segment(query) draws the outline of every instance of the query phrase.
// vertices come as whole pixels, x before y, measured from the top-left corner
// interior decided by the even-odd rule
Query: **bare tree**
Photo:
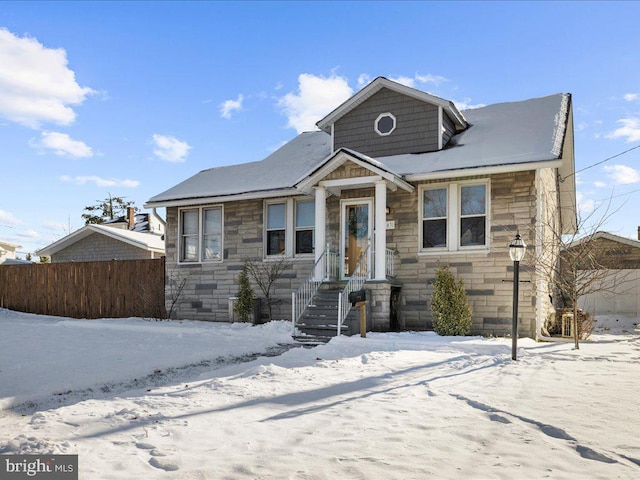
[[[267,261],[260,259],[245,259],[245,265],[249,274],[264,296],[267,305],[269,321],[273,320],[273,307],[281,303],[282,299],[274,296],[273,288],[276,282],[282,275],[285,271],[292,267],[292,263],[286,257],[282,256],[276,259]]]
[[[169,305],[167,312],[167,318],[172,319],[176,309],[182,300],[184,289],[188,280],[191,275],[191,271],[186,271],[183,269],[174,268],[167,272],[166,279],[166,295]]]
[[[579,340],[582,335],[588,336],[587,325],[579,322],[578,300],[583,296],[595,293],[614,294],[619,292],[624,283],[628,281],[628,276],[623,272],[611,273],[611,258],[619,258],[621,252],[610,246],[604,248],[602,242],[598,241],[599,235],[607,221],[617,211],[611,211],[611,201],[587,213],[577,212],[577,227],[573,233],[568,234],[564,233],[560,223],[560,210],[552,208],[543,213],[537,237],[540,247],[535,264],[537,273],[548,280],[554,306],[572,309],[572,326],[575,348],[579,350]],[[582,320],[590,321],[591,315],[583,315]]]

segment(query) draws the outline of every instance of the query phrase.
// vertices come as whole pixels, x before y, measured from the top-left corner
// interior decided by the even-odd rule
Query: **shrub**
[[[249,276],[249,271],[247,263],[245,263],[238,278],[238,282],[239,288],[237,294],[237,298],[234,309],[238,315],[240,320],[244,322],[248,321],[249,317],[253,314],[253,310],[255,302],[255,295],[250,283]]]
[[[436,333],[447,336],[454,335],[466,335],[470,332],[472,323],[472,310],[468,302],[462,278],[456,281],[448,266],[443,266],[438,268],[431,301],[431,309],[434,317],[433,326]]]

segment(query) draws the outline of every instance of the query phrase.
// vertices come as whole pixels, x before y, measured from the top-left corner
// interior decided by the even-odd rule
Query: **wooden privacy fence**
[[[41,264],[14,265],[0,266],[0,307],[24,312],[76,318],[117,318],[134,316],[152,318],[165,318],[165,265],[164,258],[148,260],[136,260]]]

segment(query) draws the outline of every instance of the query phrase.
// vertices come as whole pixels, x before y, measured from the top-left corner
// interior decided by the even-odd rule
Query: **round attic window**
[[[374,129],[379,135],[384,136],[391,134],[395,130],[396,126],[396,120],[395,116],[388,112],[379,115],[376,120],[374,124]]]

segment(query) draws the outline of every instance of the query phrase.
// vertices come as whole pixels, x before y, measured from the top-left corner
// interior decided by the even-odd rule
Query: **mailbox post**
[[[366,338],[366,291],[362,289],[363,290],[354,291],[349,293],[349,300],[353,306],[358,306],[360,309],[360,333],[361,337]]]

